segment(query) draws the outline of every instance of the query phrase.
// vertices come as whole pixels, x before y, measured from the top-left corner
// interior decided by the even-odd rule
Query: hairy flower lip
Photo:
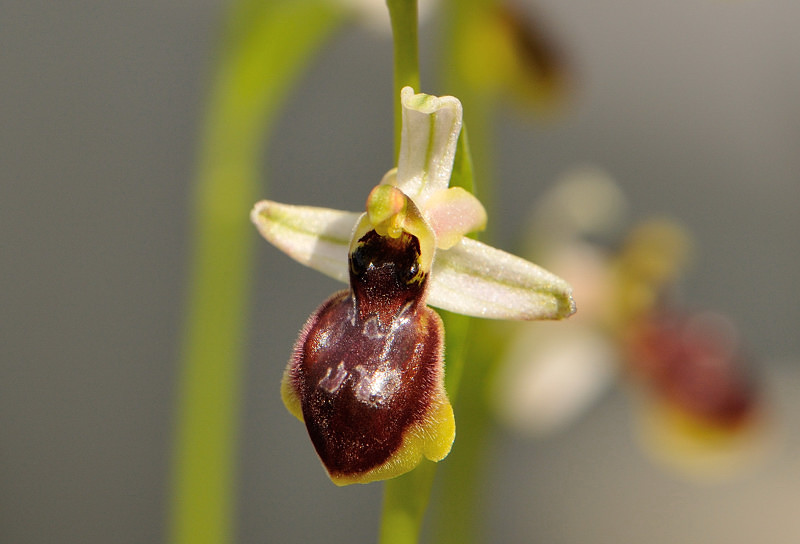
[[[299,335],[292,358],[285,372],[281,389],[284,402],[291,413],[305,423],[321,461],[335,484],[367,483],[400,475],[415,467],[424,457],[437,462],[449,453],[455,434],[454,415],[443,385],[443,336],[441,318],[422,303],[388,328],[368,326],[376,317],[350,316],[353,292],[342,291],[333,295],[314,312]],[[347,342],[330,342],[330,337],[347,338]]]

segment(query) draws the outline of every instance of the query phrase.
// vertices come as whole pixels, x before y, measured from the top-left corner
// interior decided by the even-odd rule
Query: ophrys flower
[[[411,470],[423,458],[439,461],[448,454],[455,435],[453,412],[444,390],[443,329],[439,316],[425,304],[473,316],[506,319],[560,319],[575,312],[570,288],[563,280],[527,261],[464,236],[483,227],[487,216],[480,202],[468,190],[449,186],[461,125],[461,103],[455,98],[415,94],[408,86],[402,90],[403,122],[398,168],[390,170],[368,196],[364,214],[262,201],[254,207],[251,218],[265,238],[300,262],[351,285],[349,289],[334,294],[313,313],[300,334],[283,379],[282,396],[289,411],[305,422],[314,446],[333,481],[340,485],[390,478]]]

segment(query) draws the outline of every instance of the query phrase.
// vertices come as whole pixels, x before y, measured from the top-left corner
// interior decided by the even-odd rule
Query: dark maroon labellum
[[[667,314],[656,314],[634,327],[629,343],[630,359],[634,373],[645,381],[653,391],[676,407],[698,419],[715,426],[732,430],[746,423],[756,410],[758,398],[757,387],[740,352],[708,324],[702,327],[686,316]]]
[[[442,361],[443,339],[441,319],[424,304],[427,275],[420,267],[420,250],[417,238],[404,232],[399,238],[384,237],[371,230],[360,239],[350,256],[350,290],[334,294],[310,317],[296,344],[288,375],[290,384],[300,401],[303,418],[316,451],[331,475],[350,476],[366,473],[388,462],[402,445],[405,433],[413,426],[422,424],[442,388]]]

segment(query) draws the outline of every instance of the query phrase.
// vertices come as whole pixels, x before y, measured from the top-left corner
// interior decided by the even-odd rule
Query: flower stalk
[[[400,133],[402,125],[402,108],[400,102],[400,90],[408,85],[415,89],[420,89],[418,39],[418,9],[417,0],[386,0],[390,16],[394,48],[394,98],[395,138],[395,155],[399,154],[400,148]]]

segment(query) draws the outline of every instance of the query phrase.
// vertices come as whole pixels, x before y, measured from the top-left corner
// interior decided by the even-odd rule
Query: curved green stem
[[[250,284],[249,277],[254,231],[247,214],[258,197],[258,164],[267,129],[308,59],[339,18],[323,0],[264,2],[260,0],[240,0],[234,4],[224,37],[223,50],[215,75],[204,131],[194,197],[193,254],[179,383],[171,489],[169,542],[176,544],[222,544],[234,541],[235,473],[242,366]]]

